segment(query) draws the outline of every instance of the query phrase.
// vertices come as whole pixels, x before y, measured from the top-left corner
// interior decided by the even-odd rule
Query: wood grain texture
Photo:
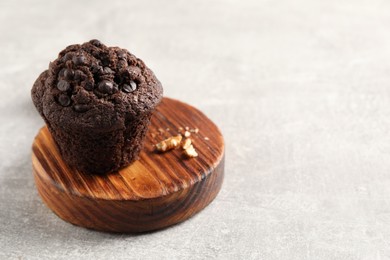
[[[211,120],[198,110],[184,103],[165,97],[153,116],[145,142],[144,148],[140,155],[140,159],[131,165],[118,171],[103,175],[87,175],[68,167],[62,159],[47,128],[42,128],[34,140],[32,157],[34,177],[38,191],[46,205],[64,220],[76,225],[103,231],[118,232],[141,232],[159,229],[178,223],[185,220],[201,210],[215,198],[221,187],[224,174],[224,141],[221,133]],[[154,145],[160,141],[178,133],[179,127],[199,128],[199,133],[192,133],[191,138],[199,156],[195,158],[186,159],[181,148],[164,153],[156,153]]]

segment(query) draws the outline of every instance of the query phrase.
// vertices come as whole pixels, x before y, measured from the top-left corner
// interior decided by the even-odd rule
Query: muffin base
[[[206,207],[217,195],[222,185],[224,173],[224,143],[222,135],[214,123],[198,110],[186,104],[165,97],[154,114],[146,137],[144,149],[140,152],[140,158],[132,164],[117,171],[101,175],[85,174],[70,167],[64,162],[50,133],[46,127],[42,128],[34,141],[32,158],[34,178],[39,194],[47,206],[62,219],[76,225],[101,231],[120,232],[141,232],[159,229],[184,221]],[[164,139],[178,133],[178,128],[187,126],[193,128],[199,128],[199,133],[192,133],[191,138],[199,156],[191,159],[185,158],[181,148],[164,153],[156,153],[154,145]]]

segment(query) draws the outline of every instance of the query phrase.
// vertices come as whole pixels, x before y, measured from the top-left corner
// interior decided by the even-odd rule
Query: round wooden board
[[[39,193],[46,205],[65,221],[84,227],[103,231],[118,232],[141,232],[159,229],[184,221],[207,206],[217,195],[221,187],[224,174],[224,144],[222,134],[210,119],[201,112],[193,107],[173,99],[164,98],[152,118],[144,147],[139,160],[117,172],[109,173],[105,175],[88,175],[68,167],[63,161],[46,126],[40,130],[33,143],[32,163],[35,182]],[[156,153],[154,145],[162,140],[179,133],[179,127],[192,129],[199,128],[199,133],[191,133],[190,137],[199,156],[189,159],[184,156],[182,148],[178,148],[165,153]]]

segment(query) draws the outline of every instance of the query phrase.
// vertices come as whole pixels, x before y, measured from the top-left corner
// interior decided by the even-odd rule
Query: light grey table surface
[[[24,1],[0,0],[0,259],[386,259],[390,258],[390,3],[382,0],[313,1],[309,0],[195,1]],[[221,128],[226,142],[226,174],[222,190],[214,202],[203,211],[184,223],[158,232],[140,235],[117,235],[91,231],[63,222],[42,203],[34,186],[30,157],[32,140],[43,123],[30,101],[30,89],[35,79],[66,45],[87,41],[92,38],[101,39],[105,44],[124,47],[143,59],[154,71],[163,84],[166,95],[197,106]]]

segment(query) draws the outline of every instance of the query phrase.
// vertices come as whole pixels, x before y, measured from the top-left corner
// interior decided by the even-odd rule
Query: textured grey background
[[[309,0],[195,1],[24,1],[0,0],[0,259],[308,259],[390,259],[390,30],[390,1],[381,0],[313,1]],[[198,107],[219,125],[226,139],[226,176],[222,191],[214,202],[202,212],[184,223],[159,232],[134,236],[100,233],[73,226],[62,221],[43,205],[35,189],[31,173],[30,148],[33,138],[43,123],[31,103],[29,93],[34,80],[67,44],[83,42],[97,37],[107,44],[125,47],[143,59],[155,72],[165,87],[165,95],[182,100]]]

